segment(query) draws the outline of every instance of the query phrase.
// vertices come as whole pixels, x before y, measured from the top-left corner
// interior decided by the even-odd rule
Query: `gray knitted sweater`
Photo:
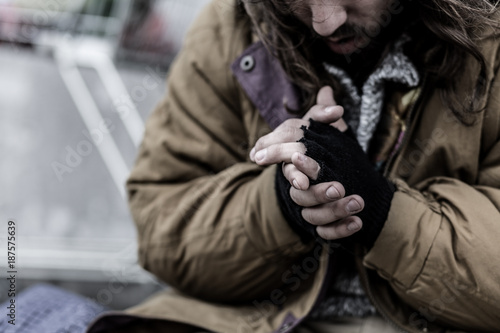
[[[346,93],[344,99],[338,102],[345,108],[345,119],[357,137],[359,143],[365,152],[374,133],[381,116],[385,94],[385,87],[387,82],[395,82],[411,88],[417,87],[420,80],[418,72],[407,56],[403,52],[403,45],[410,40],[404,34],[394,45],[392,51],[388,53],[379,66],[368,78],[362,87],[361,92],[356,88],[352,80],[345,71],[330,64],[325,64],[325,68],[339,81]],[[340,261],[335,277],[325,298],[310,314],[311,319],[322,320],[341,317],[364,317],[373,315],[377,312],[363,291],[359,277],[353,264],[355,258],[346,252],[345,254],[349,259]]]

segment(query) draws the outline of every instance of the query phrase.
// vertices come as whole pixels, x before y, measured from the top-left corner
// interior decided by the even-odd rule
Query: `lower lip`
[[[327,43],[329,47],[334,53],[341,54],[350,54],[357,50],[358,48],[357,44],[358,44],[355,37],[351,37],[344,42],[340,43],[327,40]]]

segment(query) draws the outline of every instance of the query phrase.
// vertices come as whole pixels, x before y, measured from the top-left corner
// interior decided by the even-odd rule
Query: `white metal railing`
[[[10,31],[10,35],[0,37],[11,42],[32,43],[35,47],[47,49],[53,54],[59,73],[73,100],[79,114],[89,132],[103,121],[102,112],[93,97],[81,73],[81,68],[91,68],[96,72],[111,100],[129,100],[127,114],[117,111],[128,135],[137,148],[142,139],[144,124],[113,62],[119,45],[118,41],[130,9],[131,0],[123,0],[115,1],[110,18],[97,15],[82,14],[80,9],[72,12],[51,8],[7,8],[4,1],[0,0],[0,26],[10,26],[11,30],[0,29],[0,34],[4,31]],[[135,239],[88,239],[40,236],[42,237],[22,237],[18,260],[23,268],[23,277],[34,279],[53,279],[99,281],[106,281],[119,270],[129,272],[122,278],[129,282],[148,283],[155,281],[149,274],[140,269],[137,263]],[[173,27],[169,33],[173,35],[174,45],[179,48],[188,25],[199,11],[200,7],[210,0],[165,0],[154,1],[159,10],[166,12]],[[124,183],[130,172],[113,137],[109,135],[101,144],[95,145],[106,166],[121,197],[125,200]],[[28,18],[21,23],[14,16]]]
[[[56,31],[62,33],[96,35],[115,38],[119,37],[129,14],[131,0],[124,0],[114,1],[110,12],[108,16],[100,15],[99,8],[95,8],[92,14],[84,12],[85,1],[81,1],[67,10],[67,6],[56,0],[39,2],[38,6],[36,1],[28,2],[32,6],[17,6],[15,1],[9,1],[5,4],[0,3],[0,39],[11,42],[32,43],[36,43],[37,38],[46,31]]]

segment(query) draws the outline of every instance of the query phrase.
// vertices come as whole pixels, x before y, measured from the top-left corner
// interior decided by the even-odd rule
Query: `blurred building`
[[[18,225],[17,251],[20,288],[41,281],[56,283],[88,296],[114,308],[130,306],[160,287],[154,279],[136,265],[135,229],[126,204],[124,185],[142,137],[145,119],[165,93],[165,75],[173,58],[180,48],[187,28],[207,0],[0,0],[0,132],[2,136],[0,143],[0,224],[5,226],[8,219],[15,219]],[[7,227],[0,227],[0,238],[5,239]],[[0,252],[0,267],[6,262],[5,253]]]

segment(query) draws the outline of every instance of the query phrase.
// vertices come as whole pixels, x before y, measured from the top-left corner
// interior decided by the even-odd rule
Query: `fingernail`
[[[335,106],[330,106],[326,108],[325,107],[325,112],[329,114],[330,113],[331,113],[335,110]]]
[[[355,200],[351,200],[347,205],[346,209],[347,207],[348,212],[355,212],[360,210],[361,208],[360,204],[356,201]]]
[[[263,160],[266,156],[267,152],[267,149],[262,150],[258,151],[255,155],[255,159],[258,161],[259,161]]]
[[[350,231],[356,231],[362,228],[360,226],[357,222],[350,222],[352,223],[348,224],[347,229]]]
[[[294,179],[292,183],[293,183],[293,185],[295,188],[300,190],[301,189],[297,181]]]
[[[249,156],[252,161],[254,159],[255,151],[255,146],[250,152]]]
[[[333,186],[332,186],[328,188],[326,192],[326,196],[330,199],[336,199],[340,197],[340,194],[338,190]]]
[[[304,162],[306,159],[305,155],[304,155],[301,153],[299,153],[298,156],[299,161]]]

